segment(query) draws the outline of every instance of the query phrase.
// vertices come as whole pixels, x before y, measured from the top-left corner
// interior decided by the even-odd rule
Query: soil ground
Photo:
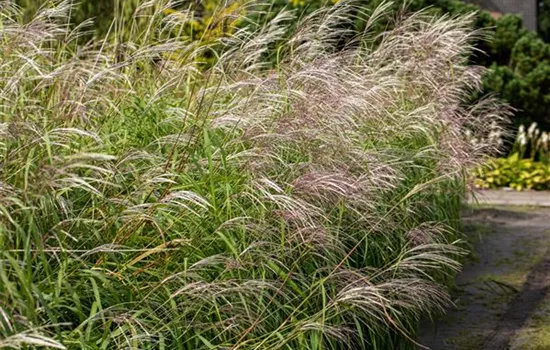
[[[455,306],[444,316],[431,322],[423,322],[418,339],[419,343],[435,350],[476,350],[480,349],[495,350],[505,349],[522,350],[550,350],[550,208],[497,207],[469,209],[464,218],[470,242],[474,245],[474,252],[465,264],[463,272],[456,278],[456,287],[452,294]]]

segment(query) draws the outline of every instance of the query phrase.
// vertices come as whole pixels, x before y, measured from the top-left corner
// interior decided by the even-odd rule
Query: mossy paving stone
[[[532,313],[530,318],[524,325],[520,331],[516,333],[516,334],[510,345],[511,350],[550,350],[550,294],[547,294],[545,299],[537,306],[536,310]]]
[[[422,322],[418,339],[419,343],[435,350],[459,349],[470,350],[486,349],[490,350],[509,349],[516,336],[547,294],[550,283],[550,210],[539,208],[478,208],[465,214],[465,222],[468,236],[474,247],[473,259],[467,261],[462,272],[456,279],[456,287],[452,294],[455,305],[448,313],[432,322]]]
[[[518,332],[522,329],[526,322],[536,310],[538,305],[544,300],[550,288],[550,257],[545,257],[545,259],[536,265],[529,274],[526,282],[521,290],[510,303],[505,314],[501,318],[496,328],[493,332],[484,342],[484,349],[509,349],[511,343]]]

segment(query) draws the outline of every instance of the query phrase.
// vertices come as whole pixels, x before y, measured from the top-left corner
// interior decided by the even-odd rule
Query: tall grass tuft
[[[396,28],[375,37],[367,28],[386,15],[384,6],[370,12],[355,1],[344,1],[296,22],[293,12],[283,12],[265,25],[235,28],[234,34],[212,43],[190,41],[180,29],[188,25],[189,13],[168,11],[170,2],[146,1],[133,14],[141,24],[126,41],[93,41],[83,45],[79,37],[90,28],[86,22],[76,28],[67,24],[72,5],[63,1],[44,9],[24,25],[18,8],[8,1],[0,1],[0,342],[0,348],[51,347],[73,349],[413,349],[414,331],[420,318],[442,312],[449,302],[444,286],[460,264],[459,208],[467,169],[496,148],[489,142],[470,143],[465,131],[481,140],[507,117],[507,108],[489,98],[471,106],[465,102],[471,91],[479,88],[481,69],[467,66],[472,40],[483,33],[470,31],[473,16],[433,18],[421,13],[399,18]],[[368,25],[364,32],[356,33],[351,25],[360,16]],[[215,64],[202,65],[205,52],[218,55]],[[245,4],[253,12],[257,4]]]

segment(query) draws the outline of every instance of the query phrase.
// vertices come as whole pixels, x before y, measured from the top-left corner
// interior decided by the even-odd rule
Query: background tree
[[[538,24],[539,34],[546,42],[550,42],[550,0],[540,0],[539,5]]]

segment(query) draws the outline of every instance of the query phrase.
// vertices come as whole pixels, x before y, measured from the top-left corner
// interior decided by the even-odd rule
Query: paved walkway
[[[538,191],[528,191],[520,192],[509,190],[481,190],[469,196],[468,201],[471,203],[476,203],[484,205],[493,205],[516,206],[527,206],[550,207],[550,192]]]
[[[454,305],[445,316],[438,318],[433,322],[426,321],[422,323],[418,339],[419,343],[433,350],[550,350],[550,271],[550,208],[505,207],[495,208],[486,207],[472,210],[464,216],[465,231],[474,249],[461,274],[457,276],[452,295]],[[533,201],[527,202],[528,196],[499,196],[495,194],[493,198],[508,200],[512,197],[512,202],[517,205],[531,205]],[[547,195],[539,199],[550,201]]]

